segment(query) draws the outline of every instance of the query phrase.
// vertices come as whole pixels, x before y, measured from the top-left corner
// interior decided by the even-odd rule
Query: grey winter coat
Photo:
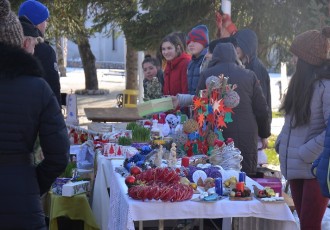
[[[240,104],[232,110],[234,112],[232,116],[233,122],[227,124],[227,128],[224,128],[223,133],[224,138],[233,138],[237,147],[239,148],[244,158],[242,164],[242,170],[249,174],[255,174],[257,167],[257,150],[258,130],[260,138],[266,138],[270,136],[269,109],[258,80],[253,72],[242,68],[236,64],[237,55],[234,46],[230,43],[219,43],[214,50],[212,59],[209,65],[209,68],[202,72],[197,90],[198,91],[206,88],[205,82],[208,77],[213,75],[218,76],[222,73],[225,77],[229,77],[228,84],[237,84],[237,88],[236,91],[240,97]]]
[[[188,93],[192,95],[195,95],[196,90],[199,80],[201,70],[201,66],[207,52],[207,49],[204,49],[199,56],[199,57],[195,58],[197,57],[192,56],[192,58],[188,65],[187,69],[188,87]]]
[[[42,74],[41,67],[33,56],[23,51],[23,49],[9,46],[0,43],[0,158],[0,180],[2,184],[0,191],[0,229],[29,229],[34,230],[47,229],[40,199],[40,195],[48,191],[53,182],[64,170],[68,162],[69,142],[67,130],[61,110],[53,92],[45,80],[41,78]],[[36,166],[32,165],[31,154],[38,135],[43,152],[44,160]]]
[[[279,135],[276,142],[276,148],[279,154],[280,165],[282,173],[287,180],[296,179],[309,179],[314,178],[311,171],[312,162],[317,159],[323,150],[325,135],[325,130],[327,125],[327,121],[330,114],[330,80],[324,80],[324,79],[315,82],[313,95],[311,101],[311,112],[310,123],[300,127],[292,128],[291,125],[294,121],[291,115],[285,115],[285,122]]]

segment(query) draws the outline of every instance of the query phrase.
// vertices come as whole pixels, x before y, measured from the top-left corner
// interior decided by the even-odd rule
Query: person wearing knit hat
[[[25,16],[21,16],[20,15],[19,20],[21,23],[23,29],[24,39],[23,44],[23,48],[29,53],[33,54],[34,52],[35,45],[42,41],[43,39],[40,37],[39,36],[38,30],[29,19]]]
[[[205,55],[207,52],[207,47],[209,42],[208,29],[205,25],[199,25],[195,27],[188,33],[186,40],[188,52],[192,55],[192,58],[188,65],[188,71],[187,75],[188,79],[188,93],[192,95],[194,95],[195,94],[201,70],[201,66],[204,59]]]
[[[2,43],[9,44],[15,46],[21,47],[23,43],[23,31],[20,23],[16,15],[11,11],[11,7],[9,2],[4,0],[0,0],[0,42]]]
[[[285,121],[281,131],[276,141],[276,150],[279,154],[279,158],[282,174],[289,183],[292,196],[300,222],[300,229],[310,229],[321,230],[323,216],[328,205],[328,197],[323,196],[320,186],[328,186],[328,168],[329,156],[326,157],[326,175],[323,179],[317,176],[313,175],[311,168],[314,161],[318,162],[321,158],[325,143],[325,133],[326,127],[330,125],[328,121],[330,114],[330,57],[329,53],[330,49],[330,27],[326,26],[321,31],[315,30],[310,30],[296,36],[291,45],[290,51],[298,57],[295,73],[292,76],[284,98],[280,107],[280,111],[285,114]]]
[[[23,2],[20,7],[18,13],[19,16],[26,16],[33,24],[37,26],[45,21],[49,18],[49,11],[47,7],[41,3],[35,0],[28,0],[24,2]]]
[[[330,26],[322,28],[322,31],[314,30],[310,30],[303,33],[295,37],[294,41],[291,45],[290,50],[294,55],[312,65],[321,66],[326,60],[330,60]]]
[[[60,79],[58,69],[56,53],[46,40],[45,42],[40,43],[35,46],[34,52],[34,56],[38,58],[42,65],[45,72],[44,78],[48,83],[55,94],[58,100],[59,106],[62,106],[61,99],[61,92]],[[44,38],[45,33],[47,26],[47,20],[49,17],[49,11],[47,7],[43,4],[36,0],[27,0],[21,4],[18,11],[18,16],[25,16],[37,27],[38,31],[40,37]]]
[[[65,122],[61,110],[53,93],[46,81],[42,77],[43,71],[41,65],[35,57],[23,49],[23,30],[20,22],[16,15],[10,9],[10,4],[8,0],[0,0],[0,122],[0,178],[5,184],[0,190],[0,229],[31,229],[48,230],[40,196],[48,192],[53,182],[65,169],[68,162],[69,149],[70,145]],[[35,140],[39,138],[44,158],[38,165],[34,165],[33,151]]]

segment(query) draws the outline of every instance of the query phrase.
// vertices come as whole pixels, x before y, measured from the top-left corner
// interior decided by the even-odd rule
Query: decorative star
[[[219,128],[222,127],[227,127],[225,121],[224,122],[224,117],[222,116],[218,116],[217,119],[217,125]]]
[[[198,109],[203,106],[203,103],[201,98],[197,98],[197,97],[193,99],[193,108],[194,110]]]

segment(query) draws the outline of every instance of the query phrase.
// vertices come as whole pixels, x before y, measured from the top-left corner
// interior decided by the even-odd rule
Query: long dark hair
[[[315,66],[310,64],[306,62],[301,59],[298,59],[295,72],[290,81],[286,95],[280,109],[282,111],[293,116],[294,118],[294,122],[293,127],[301,126],[309,123],[310,119],[311,113],[310,105],[313,94],[314,86],[315,81],[319,79],[326,78],[330,78],[329,64],[325,64],[321,66]]]

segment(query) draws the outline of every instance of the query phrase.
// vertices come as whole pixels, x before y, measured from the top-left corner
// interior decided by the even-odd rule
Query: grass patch
[[[276,111],[272,111],[272,118],[279,118],[284,117],[283,113],[281,112]]]
[[[277,138],[277,135],[273,135],[273,133],[268,139],[268,148],[264,150],[267,156],[268,160],[268,164],[274,165],[278,166],[279,164],[279,159],[278,155],[275,150],[275,142]]]

